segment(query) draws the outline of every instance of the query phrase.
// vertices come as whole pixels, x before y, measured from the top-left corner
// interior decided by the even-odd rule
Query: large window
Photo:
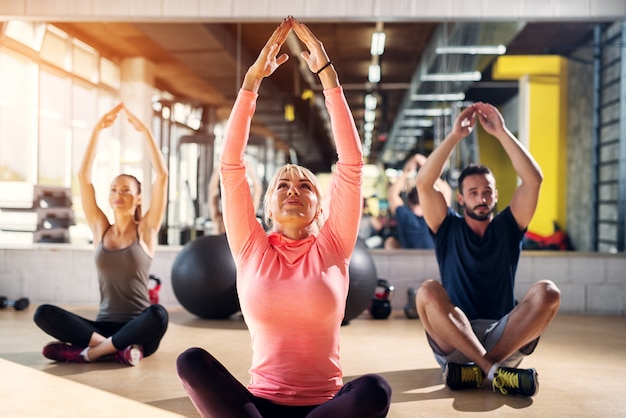
[[[72,140],[70,127],[71,101],[71,82],[69,78],[45,71],[40,71],[40,78],[39,126],[40,130],[39,141],[39,153],[38,164],[39,170],[37,183],[44,185],[68,187],[70,183],[71,158],[70,153]]]
[[[40,23],[12,21],[5,24],[5,37],[0,49],[0,181],[12,181],[66,187],[72,187],[73,195],[77,195],[76,174],[90,133],[100,114],[114,106],[118,95],[116,90],[120,85],[120,70],[116,64],[99,56],[94,49],[51,25]],[[114,146],[106,149],[110,154],[114,152]],[[118,167],[104,167],[112,170]]]
[[[37,128],[36,120],[37,110],[37,66],[26,59],[5,50],[0,50],[0,181],[17,181],[36,182]]]

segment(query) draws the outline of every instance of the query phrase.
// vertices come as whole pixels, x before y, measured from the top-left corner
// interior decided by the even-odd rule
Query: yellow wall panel
[[[566,81],[567,73],[566,60],[557,56],[504,56],[497,59],[492,75],[494,79],[518,79],[526,94],[526,101],[520,101],[521,111],[520,123],[527,121],[527,126],[520,126],[520,131],[525,132],[526,138],[521,138],[542,169],[544,179],[536,213],[529,227],[530,231],[544,235],[550,235],[554,230],[553,226],[556,221],[561,229],[566,229],[566,200],[567,180],[566,176],[567,148],[567,139],[566,135],[567,123],[566,109],[567,101]],[[505,197],[510,200],[509,187],[515,187],[510,178],[503,178],[508,192],[503,197],[501,187],[502,180],[496,176],[500,193],[500,201],[504,202]],[[503,170],[502,174],[517,177],[514,172]]]

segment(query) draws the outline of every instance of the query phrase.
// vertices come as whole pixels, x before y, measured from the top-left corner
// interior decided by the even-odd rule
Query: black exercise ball
[[[373,259],[369,252],[369,249],[363,240],[358,239],[349,265],[349,289],[346,302],[346,308],[344,318],[342,324],[345,325],[358,316],[367,309],[370,304],[376,288],[378,277],[376,267]]]
[[[172,267],[171,277],[174,294],[181,305],[194,315],[207,319],[222,319],[227,318],[240,310],[239,302],[236,289],[236,268],[225,234],[203,236],[187,243],[175,258]]]

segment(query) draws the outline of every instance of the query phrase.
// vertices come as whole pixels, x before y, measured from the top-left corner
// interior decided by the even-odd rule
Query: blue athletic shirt
[[[506,209],[494,217],[482,238],[476,235],[469,227],[463,217],[448,207],[448,214],[433,238],[435,243],[435,250],[443,285],[453,304],[459,307],[467,316],[469,320],[480,319],[500,319],[512,310],[515,304],[514,295],[515,276],[522,247],[522,240],[526,230],[520,230],[508,206]]]
[[[415,215],[407,206],[399,206],[395,212],[395,216],[398,227],[398,237],[402,248],[415,249],[430,249],[434,248],[434,243],[429,231],[428,227],[423,217]]]

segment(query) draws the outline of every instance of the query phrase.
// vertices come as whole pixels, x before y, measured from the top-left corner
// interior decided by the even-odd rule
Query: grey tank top
[[[126,322],[137,316],[150,305],[148,285],[149,281],[149,274],[152,258],[144,251],[139,242],[139,237],[128,247],[121,249],[106,249],[103,243],[107,228],[95,252],[95,261],[98,273],[100,296],[100,305],[98,314],[96,318],[97,321]]]

